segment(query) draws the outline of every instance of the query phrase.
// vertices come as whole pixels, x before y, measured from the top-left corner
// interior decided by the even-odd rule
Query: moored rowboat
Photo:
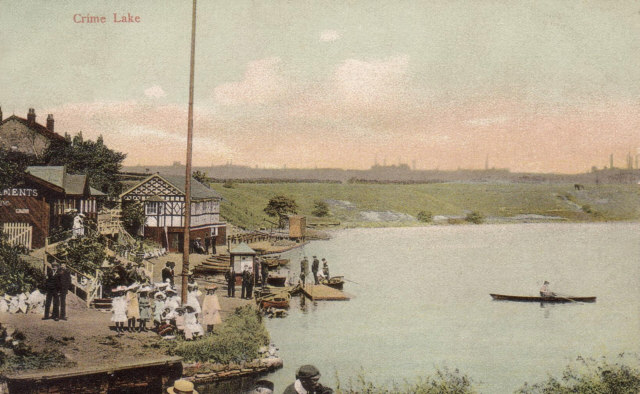
[[[561,303],[578,302],[592,303],[596,301],[596,297],[577,297],[571,296],[563,297],[559,296],[551,297],[529,296],[518,296],[508,295],[494,294],[490,294],[494,300],[506,301],[527,302]]]

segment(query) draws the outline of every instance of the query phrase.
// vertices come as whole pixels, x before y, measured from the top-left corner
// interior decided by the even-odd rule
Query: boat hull
[[[575,297],[571,296],[567,297],[562,297],[558,296],[554,297],[526,296],[500,295],[502,294],[490,294],[494,300],[503,301],[528,302],[555,303],[563,303],[580,302],[591,303],[596,302],[596,297]]]
[[[269,276],[267,279],[267,284],[274,286],[280,287],[284,287],[286,284],[287,277],[285,276]]]

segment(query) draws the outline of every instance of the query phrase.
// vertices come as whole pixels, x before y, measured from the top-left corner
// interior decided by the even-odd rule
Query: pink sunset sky
[[[484,168],[487,157],[489,166],[517,171],[575,173],[609,165],[609,155],[614,154],[614,166],[625,167],[627,154],[640,154],[640,73],[639,62],[640,10],[631,2],[603,7],[598,1],[567,5],[550,2],[535,2],[506,6],[502,3],[448,2],[390,4],[385,2],[326,3],[313,1],[301,6],[278,1],[270,7],[249,2],[199,7],[193,163],[198,166],[233,164],[266,167],[304,167],[367,168],[377,162],[415,164],[418,169]],[[79,3],[26,13],[14,9],[0,15],[0,26],[10,25],[7,38],[28,39],[34,47],[3,45],[2,70],[15,70],[14,75],[0,75],[0,101],[5,117],[13,113],[25,117],[29,107],[35,107],[41,124],[49,113],[54,113],[57,133],[82,133],[92,140],[101,134],[109,147],[127,153],[126,165],[166,165],[185,160],[187,117],[189,8],[177,2],[161,10],[142,3],[128,8],[143,18],[139,26],[79,26],[68,20],[78,8],[98,15],[124,3],[96,3],[91,10]],[[51,36],[23,28],[41,12],[55,15],[46,22]],[[175,18],[169,26],[163,20],[169,12]],[[37,61],[27,67],[24,58]]]

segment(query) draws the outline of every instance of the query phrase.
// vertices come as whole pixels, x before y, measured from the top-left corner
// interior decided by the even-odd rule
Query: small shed
[[[248,244],[243,242],[238,245],[230,251],[230,264],[232,264],[236,273],[237,274],[242,273],[247,266],[250,272],[253,272],[253,262],[255,257],[257,253],[253,249],[248,246]]]
[[[292,239],[298,239],[303,240],[306,235],[306,217],[299,215],[293,215],[289,217],[289,237]]]

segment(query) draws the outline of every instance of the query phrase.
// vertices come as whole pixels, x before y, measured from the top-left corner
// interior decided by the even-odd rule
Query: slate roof
[[[31,174],[31,175],[63,189],[67,195],[84,195],[87,187],[87,175],[67,174],[64,166],[29,166],[25,171]],[[103,193],[93,188],[89,188],[90,194],[94,196],[104,195]]]
[[[13,115],[1,121],[0,124],[1,125],[11,120],[14,120],[19,122],[42,135],[50,139],[50,140],[55,139],[62,141],[64,141],[64,137],[56,133],[51,131],[44,126],[36,122],[31,123],[27,119],[19,117],[15,115]]]
[[[120,195],[122,196],[128,194],[133,189],[153,178],[158,177],[170,184],[177,189],[183,194],[185,193],[185,185],[186,177],[178,175],[166,175],[154,174],[143,180],[137,182]],[[214,190],[208,188],[192,177],[191,182],[191,200],[216,199],[222,199],[222,196]]]
[[[256,254],[256,251],[255,251],[249,247],[247,243],[242,242],[237,246],[234,248],[230,250],[230,254]]]

